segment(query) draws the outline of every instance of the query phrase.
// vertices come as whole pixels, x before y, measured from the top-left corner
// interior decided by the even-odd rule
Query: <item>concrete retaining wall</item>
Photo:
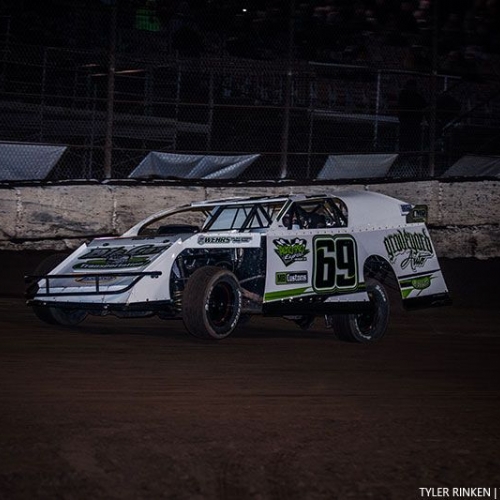
[[[482,259],[500,257],[500,181],[445,183],[434,181],[424,181],[407,183],[346,186],[220,187],[210,187],[94,185],[58,185],[38,187],[6,187],[0,189],[0,250],[54,250],[73,249],[86,239],[98,235],[120,234],[138,221],[159,210],[199,200],[238,196],[269,195],[305,192],[309,194],[357,189],[383,193],[413,203],[429,205],[429,226],[439,255],[443,257],[473,257]]]

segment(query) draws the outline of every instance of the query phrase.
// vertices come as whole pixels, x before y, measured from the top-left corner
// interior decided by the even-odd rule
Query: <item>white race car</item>
[[[98,238],[82,246],[68,256],[55,255],[42,263],[32,276],[27,277],[28,303],[40,319],[51,324],[77,325],[89,314],[103,315],[112,314],[126,318],[156,315],[164,319],[181,318],[190,333],[200,338],[221,339],[230,335],[241,320],[255,314],[286,317],[306,329],[316,316],[322,316],[340,339],[357,342],[374,342],[386,333],[389,317],[388,290],[392,288],[406,307],[443,305],[450,303],[448,292],[425,221],[427,216],[427,206],[414,205],[383,195],[368,192],[354,191],[322,196],[295,195],[257,198],[239,198],[200,202],[158,213],[137,224],[120,237]]]

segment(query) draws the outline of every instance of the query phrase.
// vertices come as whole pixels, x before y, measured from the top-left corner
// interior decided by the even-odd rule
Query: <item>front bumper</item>
[[[27,302],[28,305],[34,307],[55,307],[64,309],[81,310],[85,310],[91,313],[104,315],[110,313],[153,313],[155,314],[160,313],[165,316],[174,317],[178,315],[178,309],[173,301],[153,301],[130,303],[104,303],[90,302],[64,301],[48,301],[41,299],[29,299]]]
[[[128,302],[129,292],[140,281],[145,278],[157,279],[163,274],[159,271],[139,272],[80,273],[65,274],[31,275],[25,277],[27,305],[34,307],[53,307],[65,309],[72,309],[85,310],[95,314],[121,313],[158,314],[169,316],[175,316],[178,312],[178,308],[173,300],[149,300],[137,302]],[[126,285],[110,286],[108,280],[127,279]],[[69,286],[68,282],[77,280],[85,284],[78,286],[73,285]]]
[[[25,277],[26,291],[25,295],[28,299],[32,299],[36,297],[56,297],[79,296],[114,295],[126,292],[133,288],[140,280],[147,276],[157,280],[162,274],[159,270],[150,272],[121,272],[99,273],[80,273],[49,275],[30,275]],[[101,283],[110,278],[114,279],[121,278],[132,278],[129,283],[119,288],[110,289]],[[87,285],[78,287],[57,286],[57,281],[64,280],[88,280],[93,281],[93,285],[87,281]],[[40,286],[41,281],[44,285]],[[61,291],[53,291],[55,289]]]

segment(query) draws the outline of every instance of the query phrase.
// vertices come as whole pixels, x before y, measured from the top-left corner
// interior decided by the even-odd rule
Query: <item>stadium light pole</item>
[[[281,151],[280,174],[280,178],[286,178],[288,174],[288,157],[289,139],[290,117],[292,86],[292,78],[293,74],[292,69],[293,58],[294,30],[295,0],[291,0],[290,5],[288,35],[287,65],[286,69],[285,98],[283,122],[281,141]]]
[[[113,130],[114,108],[114,91],[115,83],[116,61],[116,41],[117,19],[117,2],[116,0],[111,3],[110,22],[110,34],[108,67],[107,90],[107,106],[105,130],[104,157],[104,177],[109,180],[112,175],[112,142]]]

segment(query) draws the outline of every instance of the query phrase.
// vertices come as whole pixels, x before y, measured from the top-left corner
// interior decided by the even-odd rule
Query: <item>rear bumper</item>
[[[405,309],[410,310],[433,307],[448,306],[452,305],[452,299],[448,293],[439,293],[441,294],[436,294],[406,299],[402,302]]]

